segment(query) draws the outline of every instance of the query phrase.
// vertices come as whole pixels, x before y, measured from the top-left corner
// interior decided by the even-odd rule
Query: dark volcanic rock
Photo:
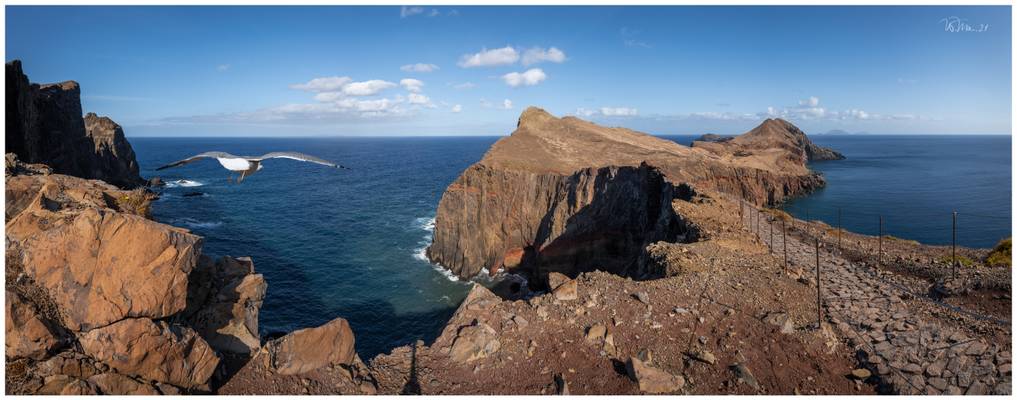
[[[774,148],[766,157],[731,158],[622,128],[607,128],[573,117],[557,118],[542,110],[531,107],[522,113],[516,132],[496,142],[480,161],[467,169],[444,193],[438,209],[433,243],[427,250],[428,257],[462,277],[472,277],[485,268],[492,272],[505,268],[527,273],[539,281],[551,270],[571,275],[593,268],[641,278],[648,273],[640,261],[646,245],[657,241],[695,241],[699,232],[673,211],[670,201],[692,191],[679,191],[678,187],[716,190],[740,196],[758,204],[772,204],[790,196],[801,195],[824,185],[823,177],[806,169],[804,162],[792,162],[787,150]]]
[[[41,163],[50,166],[55,173],[71,175],[89,179],[100,179],[121,187],[135,187],[142,183],[134,153],[119,126],[107,118],[101,118],[91,114],[83,118],[80,100],[80,87],[75,81],[69,81],[53,84],[32,84],[22,70],[20,61],[15,60],[6,64],[6,152],[14,153],[25,163]]]
[[[696,141],[711,142],[722,142],[730,140],[734,137],[732,136],[718,135],[709,133],[703,135],[699,137]]]

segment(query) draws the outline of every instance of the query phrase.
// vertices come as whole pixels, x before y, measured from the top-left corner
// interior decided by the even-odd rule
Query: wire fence
[[[787,221],[783,219],[779,228],[775,224],[777,218],[774,213],[758,209],[745,202],[741,202],[740,213],[743,221],[747,221],[748,226],[768,247],[770,253],[783,252],[784,269],[788,268],[787,234],[797,237],[804,243],[815,242],[816,267],[817,283],[821,272],[820,257],[820,243],[831,252],[857,265],[861,263],[861,268],[856,267],[856,272],[877,280],[897,290],[900,294],[923,300],[935,305],[977,320],[990,322],[1010,328],[1010,321],[964,309],[942,301],[925,292],[918,292],[885,278],[878,273],[879,269],[884,266],[884,241],[888,236],[881,228],[877,228],[876,246],[872,255],[873,249],[859,248],[849,245],[845,247],[843,240],[845,230],[838,224],[832,234],[798,222],[798,228],[794,217]],[[950,261],[952,268],[948,275],[945,271],[940,271],[940,276],[956,278],[959,266],[955,238]],[[782,238],[782,248],[775,248],[774,236]],[[877,224],[882,225],[886,222],[877,215]],[[953,237],[956,238],[956,231],[952,231]],[[762,227],[764,221],[768,227]],[[869,264],[874,268],[865,268]]]

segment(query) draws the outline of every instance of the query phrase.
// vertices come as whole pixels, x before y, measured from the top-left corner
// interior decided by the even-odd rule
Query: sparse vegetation
[[[121,195],[116,198],[116,206],[121,211],[141,216],[146,218],[150,218],[150,206],[151,202],[156,196],[146,189],[140,188]]]
[[[958,254],[956,257],[957,264],[963,267],[968,267],[974,265],[975,261],[963,255]],[[952,264],[953,260],[950,255],[945,255],[940,260],[941,262],[947,264]]]
[[[1010,267],[1012,264],[1012,237],[1007,237],[1009,238],[1002,239],[993,249],[988,255],[985,260],[988,265],[995,266],[1001,266]]]
[[[778,220],[781,220],[789,223],[792,219],[790,215],[782,210],[776,209],[765,209],[765,212],[769,214]]]
[[[891,235],[886,235],[883,237],[887,240],[894,241],[906,244],[915,245],[920,245],[920,243],[914,240],[906,239],[899,238]]]

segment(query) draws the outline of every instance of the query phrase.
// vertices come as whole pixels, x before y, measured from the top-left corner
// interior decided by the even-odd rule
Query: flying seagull
[[[262,169],[261,162],[267,159],[276,158],[282,158],[315,163],[335,168],[340,168],[347,169],[349,168],[312,156],[295,152],[271,152],[258,157],[248,156],[238,156],[223,152],[205,152],[188,158],[165,165],[158,168],[155,170],[161,170],[186,164],[204,158],[215,158],[226,169],[235,172],[241,172],[237,182],[242,182],[245,177],[249,176]]]

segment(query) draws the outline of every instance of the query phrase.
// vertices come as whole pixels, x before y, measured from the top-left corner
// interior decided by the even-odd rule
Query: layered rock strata
[[[572,117],[558,118],[533,106],[522,113],[516,131],[495,143],[482,160],[467,169],[444,193],[437,212],[434,240],[427,250],[428,258],[462,277],[473,277],[483,269],[493,272],[505,270],[527,273],[539,283],[548,272],[555,271],[573,275],[584,270],[599,269],[637,278],[652,275],[643,263],[646,245],[657,241],[687,242],[699,239],[700,231],[670,208],[671,199],[690,196],[698,188],[735,194],[757,204],[772,204],[823,186],[822,176],[807,169],[804,149],[765,148],[766,157],[736,157],[702,149],[683,146],[673,142],[623,128],[607,128]]]

